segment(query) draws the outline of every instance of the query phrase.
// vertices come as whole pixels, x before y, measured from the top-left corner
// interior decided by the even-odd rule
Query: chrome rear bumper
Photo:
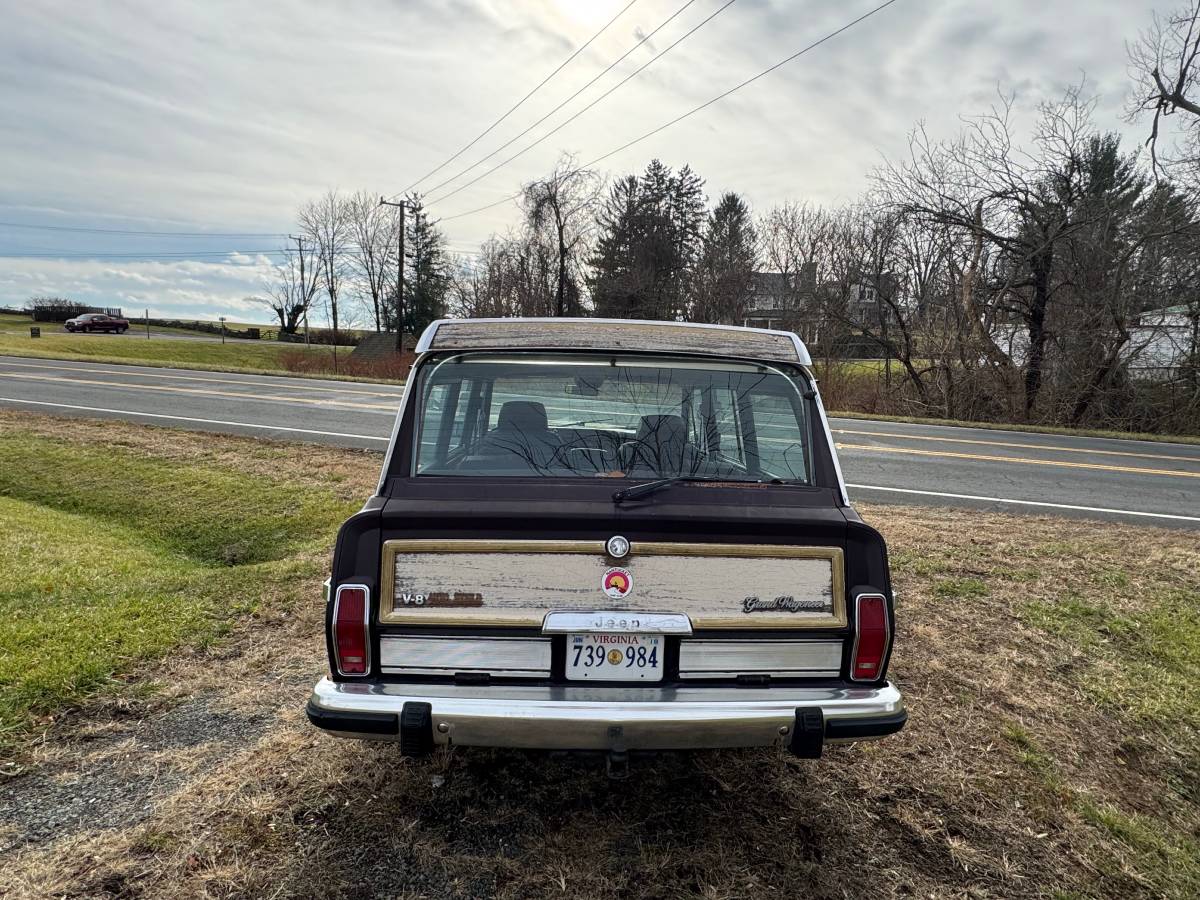
[[[825,742],[875,739],[901,730],[907,717],[899,690],[889,683],[881,687],[791,687],[715,688],[708,687],[646,688],[511,685],[497,686],[335,683],[324,677],[316,686],[306,709],[313,724],[339,736],[400,741],[400,715],[406,704],[429,704],[433,744],[563,750],[671,750],[786,745],[800,710],[822,710]]]

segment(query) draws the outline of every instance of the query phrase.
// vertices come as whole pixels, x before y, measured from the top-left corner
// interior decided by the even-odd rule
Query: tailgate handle
[[[614,633],[692,635],[691,619],[684,613],[656,613],[597,610],[593,611],[551,611],[545,615],[542,628],[542,634],[593,633]]]

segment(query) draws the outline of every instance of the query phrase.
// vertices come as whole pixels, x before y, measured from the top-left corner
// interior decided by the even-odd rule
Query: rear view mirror
[[[573,383],[565,386],[565,392],[569,395],[591,397],[599,395],[600,383],[599,379],[588,379],[581,376],[575,376]]]

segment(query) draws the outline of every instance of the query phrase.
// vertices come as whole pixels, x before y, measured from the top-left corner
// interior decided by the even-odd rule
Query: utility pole
[[[397,296],[396,302],[397,320],[397,330],[396,351],[403,354],[404,308],[404,267],[405,245],[405,215],[406,201],[394,202],[389,201],[381,196],[380,205],[399,207],[398,267]]]
[[[305,340],[306,350],[309,350],[308,327],[308,307],[307,284],[305,278],[305,259],[303,243],[305,239],[301,236],[288,236],[296,241],[300,266],[300,294],[301,306],[305,322]],[[286,332],[287,320],[287,310],[285,310],[281,329]]]

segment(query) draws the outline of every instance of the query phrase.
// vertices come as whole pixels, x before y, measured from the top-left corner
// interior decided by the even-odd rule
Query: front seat
[[[687,429],[683,418],[678,415],[647,415],[641,417],[633,446],[629,467],[630,471],[645,470],[665,476],[694,474],[699,465],[699,457],[687,438]]]
[[[481,444],[480,452],[489,458],[489,463],[497,462],[519,468],[526,466],[534,470],[542,470],[549,466],[559,445],[557,437],[549,430],[545,408],[542,403],[533,401],[508,401],[501,406],[496,428],[487,434]]]

